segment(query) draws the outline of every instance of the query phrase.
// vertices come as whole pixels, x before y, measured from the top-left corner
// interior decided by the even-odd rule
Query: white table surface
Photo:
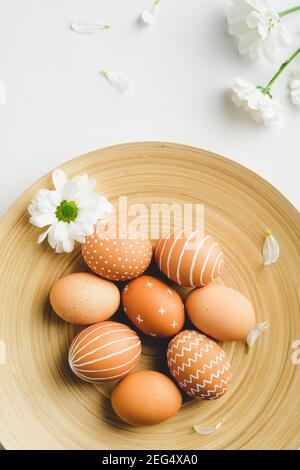
[[[158,22],[152,27],[142,27],[137,19],[142,8],[148,5],[148,0],[8,0],[0,0],[0,78],[7,83],[7,105],[0,105],[0,216],[4,213],[19,195],[40,176],[69,159],[91,150],[118,143],[143,140],[162,140],[194,145],[222,154],[250,168],[269,181],[299,209],[300,205],[299,177],[300,157],[299,133],[300,109],[290,104],[287,91],[287,81],[296,65],[292,65],[272,90],[287,109],[285,127],[266,129],[251,122],[247,116],[232,106],[228,90],[237,75],[258,83],[266,84],[276,68],[300,43],[300,13],[285,18],[284,23],[293,33],[293,47],[283,52],[275,65],[262,62],[253,62],[237,54],[236,41],[227,34],[224,14],[228,0],[201,1],[197,0],[162,0]],[[111,23],[111,29],[92,35],[81,35],[69,30],[72,19],[82,16],[98,16]],[[132,92],[126,95],[111,87],[99,73],[101,68],[109,68],[123,74],[132,83]],[[294,0],[274,0],[274,5],[280,10],[300,2]]]

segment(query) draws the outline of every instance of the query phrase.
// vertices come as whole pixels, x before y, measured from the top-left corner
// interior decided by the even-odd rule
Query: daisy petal
[[[45,213],[47,214],[41,214],[33,216],[30,219],[30,223],[40,228],[42,228],[46,226],[51,225],[57,221],[55,214],[49,214]]]
[[[141,14],[141,19],[145,24],[150,25],[155,23],[156,22],[159,6],[159,0],[156,0],[154,3],[147,8],[144,9]]]
[[[40,234],[38,238],[37,243],[40,244],[45,240],[48,235],[49,232],[51,228],[50,226],[48,229],[41,234]]]
[[[67,181],[64,185],[62,189],[62,199],[68,201],[74,201],[76,198],[79,192],[79,188],[75,181]]]
[[[130,91],[130,85],[128,81],[123,77],[115,72],[108,70],[101,70],[101,72],[100,72],[110,83],[112,85],[120,90],[124,92],[126,92]]]
[[[57,242],[55,248],[56,253],[60,254],[64,252],[64,250],[63,243],[61,242]]]
[[[67,180],[65,173],[61,170],[59,169],[55,169],[52,173],[52,179],[54,186],[57,191],[61,191],[63,187]]]
[[[69,224],[65,222],[61,221],[60,221],[56,224],[55,228],[54,235],[56,241],[58,242],[62,242],[67,238],[69,237]]]
[[[263,322],[259,324],[255,326],[255,327],[249,334],[247,338],[248,352],[249,352],[252,350],[255,343],[257,339],[262,333],[268,329],[268,325],[267,322]]]
[[[84,17],[76,19],[72,22],[71,27],[75,32],[83,34],[93,34],[100,30],[107,29],[111,26],[110,25],[97,18],[93,17]]]
[[[105,197],[101,196],[100,196],[97,202],[97,209],[96,207],[97,214],[97,218],[98,220],[106,218],[111,214],[113,210],[113,206],[112,205]]]
[[[67,253],[69,253],[73,251],[74,247],[74,239],[70,238],[72,237],[68,237],[64,239],[62,243],[63,245],[63,251]]]
[[[223,419],[214,426],[212,427],[205,427],[201,425],[196,425],[195,424],[194,429],[198,434],[203,435],[209,435],[214,433],[218,431],[223,425],[225,421],[224,417]]]

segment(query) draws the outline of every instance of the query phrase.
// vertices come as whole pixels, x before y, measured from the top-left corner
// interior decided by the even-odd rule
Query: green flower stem
[[[279,17],[283,17],[295,12],[300,11],[300,5],[298,6],[296,6],[292,8],[282,11],[278,13]]]
[[[271,79],[265,88],[262,89],[263,94],[270,94],[270,90],[272,86],[277,79],[292,61],[296,58],[299,53],[300,55],[300,48],[298,48],[280,67],[278,71],[276,73]]]

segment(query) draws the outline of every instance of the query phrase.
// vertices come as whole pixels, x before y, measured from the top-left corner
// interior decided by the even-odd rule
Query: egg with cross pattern
[[[177,292],[162,281],[151,276],[143,275],[133,280],[126,285],[122,292],[122,302],[123,308],[127,316],[134,325],[145,334],[154,337],[159,337],[163,338],[170,337],[178,333],[182,329],[185,319],[183,302]]]

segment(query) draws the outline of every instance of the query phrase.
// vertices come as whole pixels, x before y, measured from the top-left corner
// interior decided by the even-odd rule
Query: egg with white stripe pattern
[[[69,350],[69,364],[72,371],[79,377],[87,382],[98,383],[103,383],[121,379],[133,370],[139,359],[141,354],[141,342],[137,334],[127,326],[120,323],[107,321],[94,324],[80,332],[74,339]]]
[[[221,397],[228,389],[231,377],[230,365],[225,352],[217,343],[206,336],[194,330],[184,330],[175,336],[169,343],[167,353],[167,359],[169,370],[177,383],[191,398],[199,398],[207,400],[213,400]]]
[[[180,285],[191,287],[199,287],[204,286],[215,280],[221,274],[224,262],[224,256],[221,248],[218,242],[211,236],[201,233],[201,231],[192,231],[189,229],[180,229],[171,232],[165,237],[160,239],[156,247],[155,256],[156,263],[161,271],[170,279]]]

